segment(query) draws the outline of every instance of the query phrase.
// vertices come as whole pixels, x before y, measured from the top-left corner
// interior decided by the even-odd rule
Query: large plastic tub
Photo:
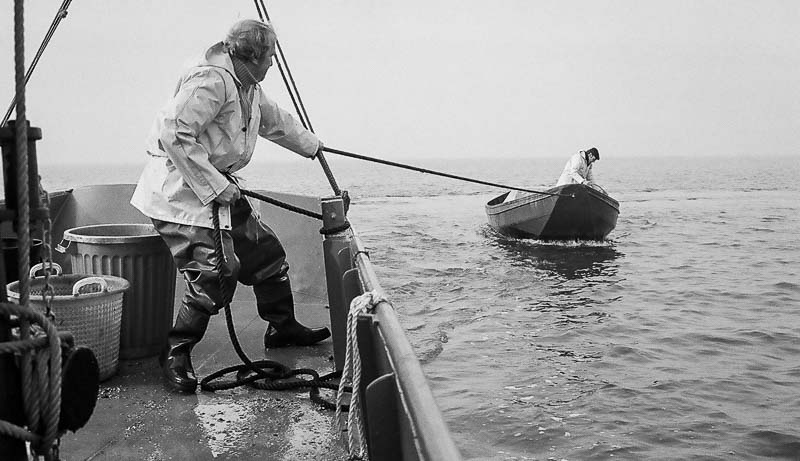
[[[157,355],[165,343],[173,318],[176,275],[176,268],[168,248],[151,224],[102,224],[69,229],[64,232],[63,239],[70,242],[68,246],[73,273],[119,276],[129,281],[132,286],[125,295],[122,317],[120,348],[120,359],[137,359]]]

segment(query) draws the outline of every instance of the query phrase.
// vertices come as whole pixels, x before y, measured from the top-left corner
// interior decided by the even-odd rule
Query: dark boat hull
[[[501,234],[517,238],[530,238],[542,240],[602,240],[615,228],[619,212],[619,203],[608,195],[587,186],[572,184],[549,189],[547,193],[560,195],[536,194],[529,195],[510,202],[503,203],[507,193],[493,199],[486,204],[486,213],[490,226]]]

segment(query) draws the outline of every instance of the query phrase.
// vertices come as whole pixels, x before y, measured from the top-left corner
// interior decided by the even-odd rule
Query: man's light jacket
[[[241,179],[233,174],[250,163],[258,135],[302,156],[312,158],[319,148],[319,139],[312,133],[301,126],[291,115],[265,96],[260,86],[256,83],[252,92],[252,101],[244,101],[250,108],[250,120],[244,120],[239,88],[241,84],[235,73],[231,59],[219,43],[208,49],[204,60],[187,71],[179,81],[173,99],[158,113],[146,145],[148,159],[130,203],[148,217],[164,221],[212,228],[212,202],[233,181],[240,183]],[[220,227],[230,230],[230,215],[228,207],[220,206]]]
[[[587,163],[584,152],[582,151],[573,155],[568,161],[556,185],[557,186],[572,184],[582,184],[588,181],[594,181],[591,166]]]

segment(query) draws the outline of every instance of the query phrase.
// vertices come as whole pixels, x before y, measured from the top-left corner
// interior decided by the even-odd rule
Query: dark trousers
[[[254,288],[260,317],[278,325],[295,317],[285,251],[277,237],[271,229],[253,216],[248,201],[241,199],[231,206],[232,230],[220,230],[222,246],[225,258],[222,268],[229,296],[233,296],[237,281]],[[179,270],[183,275],[186,285],[182,306],[213,315],[224,307],[217,268],[218,259],[212,229],[157,220],[153,219],[154,226],[168,246]]]

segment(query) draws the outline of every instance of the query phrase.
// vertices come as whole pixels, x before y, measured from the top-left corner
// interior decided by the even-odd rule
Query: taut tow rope
[[[511,186],[490,182],[450,174],[413,166],[367,156],[340,150],[327,147],[323,147],[324,151],[343,156],[382,164],[424,173],[475,183],[485,185],[514,190],[538,194],[554,196],[575,197],[571,194],[554,193],[543,191],[539,191]]]
[[[464,181],[501,188],[550,196],[574,197],[574,195],[540,191],[504,185],[486,181],[478,180],[398,163],[365,156],[327,147],[323,147],[322,151],[387,165]],[[292,102],[303,126],[313,133],[314,131],[296,84],[289,68],[285,55],[279,41],[276,38],[276,62]],[[327,177],[335,195],[339,196],[343,195],[322,152],[316,155]],[[263,21],[272,22],[263,0],[254,0],[259,17]]]

